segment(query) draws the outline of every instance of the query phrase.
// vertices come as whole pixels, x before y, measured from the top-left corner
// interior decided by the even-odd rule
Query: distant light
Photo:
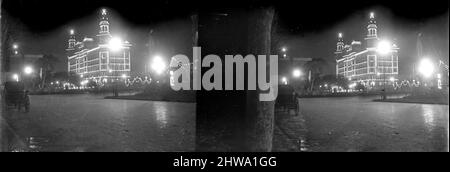
[[[110,50],[111,49],[113,51],[119,51],[122,47],[122,41],[121,39],[117,37],[113,37],[109,42],[108,46]]]
[[[371,11],[370,16],[371,19],[375,18],[373,11],[372,13]]]
[[[283,53],[283,57],[286,57],[288,55],[284,54]]]
[[[437,74],[437,78],[440,79],[441,79],[441,74]]]
[[[380,76],[382,74],[379,72],[377,72],[377,76]]]
[[[339,33],[338,36],[340,38],[342,38],[342,33]]]
[[[17,74],[13,74],[12,77],[17,83],[19,80],[19,75]]]
[[[328,87],[328,85],[326,84],[323,86]]]
[[[17,44],[13,44],[13,48],[14,50],[18,49],[18,45]]]
[[[395,78],[394,77],[390,77],[389,81],[390,80],[392,82],[396,81],[395,80]]]
[[[282,77],[282,79],[281,79],[284,85],[287,85],[287,81],[288,82],[286,77]]]
[[[72,28],[70,31],[70,35],[74,35],[74,30]]]
[[[24,73],[26,74],[30,74],[34,71],[33,70],[30,66],[26,66],[24,69]]]
[[[103,8],[101,12],[103,14],[101,15],[106,15],[107,14],[107,10]]]
[[[287,50],[287,48],[283,47],[282,50],[282,52],[286,52]]]
[[[158,74],[162,74],[166,69],[166,65],[163,59],[159,56],[155,56],[153,59],[151,66],[152,69]]]
[[[422,59],[419,64],[418,69],[418,70],[423,76],[428,78],[429,77],[433,74],[434,70],[434,64],[427,58],[423,59]]]
[[[352,88],[352,90],[355,86],[356,88],[356,83],[351,83],[353,84],[349,84],[349,88]]]
[[[80,84],[84,86],[85,85],[90,81],[87,80],[83,80],[83,82],[82,80]]]
[[[112,73],[114,71],[111,69],[109,69],[109,73]]]
[[[301,76],[301,71],[299,69],[295,69],[293,72],[293,76],[297,78]]]
[[[381,41],[378,43],[377,49],[377,52],[384,55],[390,53],[392,48],[392,44],[388,41],[385,40]]]
[[[127,76],[126,74],[122,74],[121,77],[125,79]]]
[[[18,53],[17,49],[15,52],[14,50],[14,54],[17,55]]]

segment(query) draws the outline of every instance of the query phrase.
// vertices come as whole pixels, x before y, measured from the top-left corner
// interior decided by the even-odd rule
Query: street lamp
[[[418,69],[421,74],[425,77],[427,78],[431,76],[434,72],[434,64],[427,58],[425,58],[420,61]]]
[[[385,40],[383,40],[379,42],[377,46],[377,50],[376,51],[381,54],[384,55],[385,55],[391,52],[392,46],[392,45],[389,41]]]
[[[19,80],[19,75],[17,74],[13,74],[12,77],[17,83]]]
[[[295,69],[293,72],[293,77],[298,78],[301,76],[301,71],[299,69]]]
[[[111,38],[108,44],[109,49],[113,51],[119,51],[122,47],[122,41],[121,39],[117,37],[112,37],[114,38]]]
[[[282,79],[281,79],[283,84],[286,85],[288,84],[287,78],[286,77],[282,77]]]
[[[12,47],[14,51],[14,55],[17,55],[18,53],[18,48],[19,48],[18,44],[13,44],[13,46]]]
[[[396,81],[395,80],[395,78],[394,77],[390,77],[389,81],[390,80],[392,82]]]
[[[30,66],[26,66],[24,69],[24,73],[28,75],[32,73],[33,71],[33,70]]]
[[[151,64],[151,68],[158,74],[162,74],[166,69],[166,64],[163,59],[159,56],[155,56],[153,59],[152,63]]]
[[[376,51],[381,55],[385,55],[389,54],[392,50],[392,43],[386,40],[382,40],[379,42],[378,43]],[[383,100],[386,99],[386,73],[383,67],[382,73],[383,71],[383,94],[382,98]],[[373,17],[373,14],[371,14],[371,17]],[[377,75],[379,76],[378,72]]]

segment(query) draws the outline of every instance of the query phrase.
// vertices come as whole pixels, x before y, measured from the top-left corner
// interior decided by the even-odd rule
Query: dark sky
[[[74,1],[52,0],[3,0],[2,12],[8,16],[20,26],[16,31],[22,33],[18,40],[23,50],[32,53],[49,53],[58,55],[61,59],[60,70],[65,70],[65,61],[64,49],[66,45],[67,33],[70,28],[75,28],[77,33],[84,36],[92,36],[96,33],[99,9],[103,7],[110,9],[112,31],[133,43],[139,60],[133,63],[138,64],[142,62],[149,31],[153,29],[155,33],[155,37],[164,40],[162,44],[182,46],[181,42],[187,42],[190,36],[185,36],[190,31],[189,16],[198,11],[216,12],[222,9],[234,9],[239,8],[250,9],[259,6],[274,6],[277,13],[277,30],[282,39],[280,45],[286,45],[289,49],[289,55],[297,57],[327,58],[333,68],[333,61],[332,54],[335,48],[336,34],[343,31],[347,44],[352,40],[363,40],[368,12],[375,11],[380,29],[379,36],[397,40],[400,48],[400,72],[407,73],[411,62],[414,61],[416,36],[419,31],[424,33],[425,48],[430,47],[433,56],[442,56],[448,63],[448,28],[449,8],[448,1],[422,1],[418,2],[374,0],[322,1],[286,1],[280,0],[274,1],[246,0],[194,1],[154,0],[150,1],[132,0],[123,1],[113,0],[78,0]],[[175,48],[166,48],[165,53],[170,54],[176,52]]]

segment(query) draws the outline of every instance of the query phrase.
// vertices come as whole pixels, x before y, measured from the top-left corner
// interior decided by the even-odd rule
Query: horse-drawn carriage
[[[16,108],[21,109],[21,107],[25,107],[25,110],[28,111],[29,109],[29,101],[28,96],[25,89],[24,88],[24,84],[21,82],[5,82],[4,87],[3,93],[4,97],[5,107],[9,109],[10,108]]]
[[[292,86],[288,85],[279,85],[278,91],[278,95],[276,100],[275,107],[276,110],[280,110],[284,112],[290,113],[291,110],[294,110],[295,114],[295,115],[299,115],[299,106],[298,95],[295,91]]]

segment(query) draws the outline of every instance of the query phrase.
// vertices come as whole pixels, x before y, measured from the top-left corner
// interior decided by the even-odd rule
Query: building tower
[[[376,21],[375,18],[375,14],[372,12],[371,11],[369,18],[369,20],[367,28],[367,37],[365,38],[367,42],[367,48],[372,48],[376,47],[376,44],[378,40],[377,29]]]
[[[344,43],[342,33],[339,33],[338,36],[338,40],[337,44],[336,53],[342,53],[342,52],[344,48]]]
[[[111,37],[110,31],[110,27],[107,11],[106,9],[102,9],[101,12],[101,18],[99,24],[99,34],[97,35],[99,42],[99,44],[106,44],[109,40]]]
[[[68,51],[70,51],[75,50],[75,46],[76,42],[74,30],[72,29],[71,28],[69,37],[68,42],[67,52]]]
[[[345,45],[343,40],[343,36],[342,33],[338,33],[338,38],[336,46],[336,51],[334,52],[336,61],[337,62],[338,59],[341,59],[344,54],[343,52],[344,50],[344,45]],[[336,63],[336,74],[338,75],[339,74],[338,71],[338,63]]]

